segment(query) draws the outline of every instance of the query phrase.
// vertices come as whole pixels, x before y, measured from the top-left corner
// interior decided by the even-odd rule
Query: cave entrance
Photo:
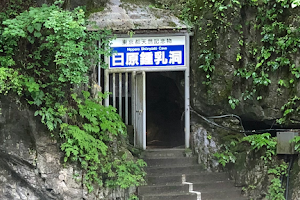
[[[181,80],[184,80],[184,72],[148,72],[146,78],[146,142],[147,148],[161,148],[184,147],[184,119],[183,115],[184,111],[184,96],[179,90]]]
[[[105,105],[112,105],[117,108],[117,111],[124,121],[128,128],[128,132],[132,131],[134,146],[141,149],[152,148],[161,148],[182,147],[189,148],[190,142],[190,121],[189,98],[189,35],[186,31],[168,36],[164,34],[155,34],[146,36],[137,34],[130,38],[120,37],[113,40],[110,46],[114,52],[111,57],[106,57],[105,60],[109,67],[103,72],[104,86],[104,91],[111,93],[109,97],[105,99]]]

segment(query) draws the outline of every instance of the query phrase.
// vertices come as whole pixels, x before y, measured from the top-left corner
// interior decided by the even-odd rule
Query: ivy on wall
[[[184,6],[181,17],[194,28],[193,32],[196,32],[199,52],[198,53],[198,64],[199,69],[202,73],[203,84],[206,85],[208,93],[212,88],[211,87],[215,80],[216,64],[228,59],[224,58],[225,52],[229,52],[234,55],[234,59],[230,58],[229,63],[235,70],[233,74],[240,84],[241,93],[235,97],[233,92],[228,94],[228,102],[233,110],[243,101],[261,101],[271,85],[276,85],[278,95],[282,93],[284,89],[289,99],[281,108],[282,114],[281,118],[276,121],[280,124],[299,123],[300,98],[297,95],[297,85],[299,85],[300,72],[299,53],[300,42],[299,38],[300,34],[300,30],[298,10],[300,4],[300,0],[210,0],[206,1],[200,0],[188,0]],[[276,155],[276,142],[269,133],[251,135],[235,141],[232,140],[220,147],[221,151],[215,154],[215,156],[223,166],[236,161],[238,152],[237,149],[246,144],[250,146],[250,151],[257,153],[261,153],[263,161],[268,168],[268,175],[273,178],[270,182],[267,199],[285,199],[280,177],[286,175],[288,165],[284,162],[275,164],[271,161]],[[271,77],[278,77],[276,83]],[[294,140],[299,144],[299,137]],[[228,43],[227,37],[231,37]],[[299,151],[299,145],[296,146]]]
[[[260,156],[260,161],[263,165],[267,171],[270,183],[267,188],[266,199],[275,200],[285,200],[285,189],[283,186],[282,178],[286,176],[288,169],[288,165],[286,162],[277,160],[276,158],[276,150],[277,142],[276,138],[272,138],[271,133],[264,133],[262,134],[255,134],[233,140],[229,144],[225,144],[220,148],[225,149],[214,154],[220,164],[225,167],[230,163],[234,163],[239,160],[238,155],[242,152],[248,152],[247,154],[252,152]],[[257,188],[257,184],[263,184],[256,180],[254,183],[243,187],[244,192],[250,193],[252,189],[253,190]],[[245,164],[245,160],[243,160],[243,164]]]
[[[278,123],[290,123],[292,118],[296,116],[299,109],[298,97],[295,90],[300,77],[300,69],[298,60],[296,58],[298,54],[300,42],[299,37],[300,32],[299,17],[294,9],[298,9],[299,0],[238,0],[222,1],[210,0],[206,1],[198,0],[188,0],[184,7],[181,17],[195,28],[199,34],[198,41],[200,51],[199,54],[199,68],[203,71],[205,75],[203,83],[209,87],[214,80],[215,64],[223,56],[218,47],[222,41],[222,36],[227,35],[235,35],[226,48],[235,55],[235,59],[232,64],[235,68],[234,74],[242,82],[248,82],[246,83],[240,96],[228,96],[228,101],[233,110],[241,101],[252,100],[262,100],[265,92],[271,84],[278,84],[278,89],[277,91],[280,95],[282,87],[289,90],[290,100],[286,105],[282,107],[282,118],[278,120]],[[250,28],[252,36],[257,38],[250,40],[245,39],[245,30]],[[271,81],[270,76],[277,73],[281,74],[277,83]],[[251,10],[251,14],[254,15],[252,19],[245,17],[245,10]]]
[[[87,31],[87,24],[84,11],[78,8],[73,11],[66,11],[61,8],[62,1],[57,1],[52,6],[44,5],[40,7],[31,7],[23,12],[12,12],[21,5],[19,1],[11,2],[8,10],[1,12],[0,43],[0,94],[5,95],[12,92],[17,94],[36,109],[35,116],[39,116],[48,129],[52,136],[62,141],[61,149],[65,154],[64,162],[78,162],[83,170],[85,175],[82,181],[91,192],[95,182],[98,186],[127,188],[131,186],[137,186],[143,183],[145,173],[142,168],[147,164],[141,160],[136,160],[126,152],[126,128],[115,108],[101,105],[102,99],[108,95],[100,93],[93,99],[89,92],[81,89],[87,86],[92,67],[96,65],[100,55],[109,56],[110,52],[108,46],[110,42],[109,37],[112,32],[104,30],[93,31]],[[95,41],[101,41],[100,45]]]

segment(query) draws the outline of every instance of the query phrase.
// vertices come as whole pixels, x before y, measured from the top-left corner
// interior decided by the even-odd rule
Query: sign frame
[[[179,66],[185,66],[185,36],[163,36],[147,37],[139,37],[117,38],[113,40],[110,46],[113,50],[113,55],[109,57],[109,69],[122,68],[135,68],[142,69],[146,67],[155,68],[159,68]]]
[[[159,34],[135,34],[131,37],[132,39],[143,38],[153,38],[155,37],[160,38],[171,37],[175,37],[179,36],[184,37],[184,56],[183,54],[184,63],[183,65],[179,65],[159,66],[152,66],[132,67],[115,67],[111,68],[110,65],[111,65],[110,61],[111,61],[110,56],[106,56],[104,60],[108,65],[107,71],[108,69],[109,73],[117,72],[124,72],[141,71],[150,72],[150,71],[154,72],[163,71],[184,71],[188,68],[189,64],[189,35],[187,32],[181,33],[183,32],[177,32],[179,33]],[[122,39],[126,39],[131,38],[126,34],[121,34],[116,36],[118,37],[116,38]]]

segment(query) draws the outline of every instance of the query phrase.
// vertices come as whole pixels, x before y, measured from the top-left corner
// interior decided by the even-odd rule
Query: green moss
[[[87,9],[86,12],[86,16],[89,17],[92,13],[101,12],[103,11],[105,7],[97,7],[99,8],[95,8]]]
[[[133,4],[142,5],[148,5],[155,4],[155,1],[153,0],[121,0],[122,4],[125,3]]]
[[[87,2],[85,8],[86,16],[89,17],[92,13],[101,12],[104,10],[106,5],[108,1],[106,0],[102,0],[96,3],[94,1],[90,0],[88,1]]]
[[[154,7],[150,7],[150,9],[153,15],[158,19],[163,18],[166,13],[162,10],[159,8]]]
[[[178,25],[172,21],[170,21],[169,20],[168,25],[172,27],[176,27]]]
[[[246,160],[247,154],[246,152],[242,152],[240,153],[235,157],[237,157],[236,161],[234,165],[235,170],[239,172],[243,170],[245,170],[246,166],[244,165],[248,162]]]

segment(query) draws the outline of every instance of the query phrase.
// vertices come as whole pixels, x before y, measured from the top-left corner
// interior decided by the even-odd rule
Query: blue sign
[[[163,37],[154,39],[150,38],[136,39],[119,39],[115,44],[111,45],[112,51],[113,49],[113,54],[110,58],[109,68],[125,68],[148,67],[153,67],[176,66],[185,66],[185,49],[184,40],[182,41],[183,36],[174,36],[176,37],[168,38]]]

